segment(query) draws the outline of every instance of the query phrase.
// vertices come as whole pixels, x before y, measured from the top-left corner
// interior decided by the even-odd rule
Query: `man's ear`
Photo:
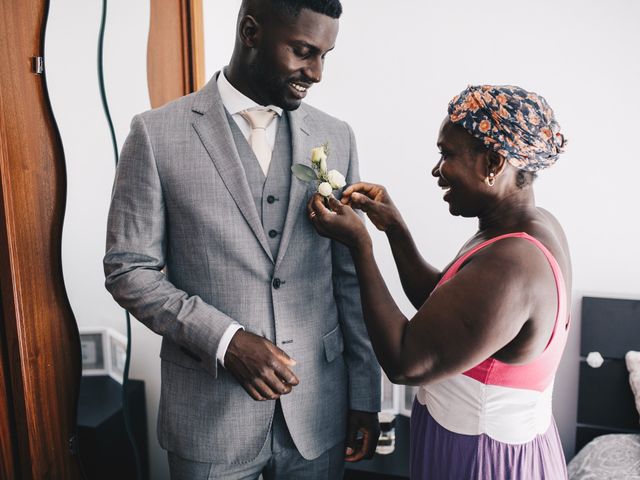
[[[239,29],[238,33],[241,43],[248,48],[254,48],[259,40],[261,30],[261,26],[257,20],[251,15],[245,15],[241,20],[238,27]]]

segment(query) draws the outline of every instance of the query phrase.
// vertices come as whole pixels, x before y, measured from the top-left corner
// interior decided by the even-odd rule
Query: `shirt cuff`
[[[224,367],[224,359],[229,345],[233,337],[238,330],[244,330],[244,327],[238,323],[232,323],[227,329],[222,336],[220,340],[217,348],[216,355],[217,360],[222,367]]]

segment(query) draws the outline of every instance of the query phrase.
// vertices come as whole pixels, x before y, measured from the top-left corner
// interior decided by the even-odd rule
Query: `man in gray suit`
[[[246,478],[341,479],[344,462],[372,456],[377,442],[381,375],[363,323],[355,270],[347,248],[317,235],[306,217],[305,204],[315,188],[290,175],[292,163],[309,164],[311,149],[329,143],[329,167],[344,173],[349,184],[358,181],[358,163],[353,133],[347,124],[301,102],[310,87],[321,80],[325,56],[335,45],[341,8],[339,0],[243,0],[238,20],[235,48],[229,65],[199,91],[134,118],[117,170],[108,224],[107,250],[104,262],[107,288],[122,306],[163,338],[161,353],[162,384],[158,424],[159,443],[167,450],[173,479]]]

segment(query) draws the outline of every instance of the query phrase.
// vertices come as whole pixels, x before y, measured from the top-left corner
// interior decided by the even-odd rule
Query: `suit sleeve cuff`
[[[219,342],[216,353],[216,357],[219,364],[224,368],[224,359],[229,345],[233,337],[238,330],[244,330],[244,327],[238,323],[233,322],[227,329],[223,334]]]

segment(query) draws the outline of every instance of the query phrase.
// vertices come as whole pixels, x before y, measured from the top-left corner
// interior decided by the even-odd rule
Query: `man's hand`
[[[297,363],[275,345],[264,338],[243,330],[239,330],[233,337],[225,354],[224,363],[225,367],[238,381],[254,400],[276,400],[282,395],[290,393],[294,385],[298,385],[299,381],[295,374],[289,369]]]
[[[380,433],[380,428],[378,420],[378,414],[374,412],[369,412],[350,410],[348,416],[345,461],[350,462],[356,462],[365,459],[371,459],[375,452]],[[363,435],[359,440],[358,436],[359,432]]]

